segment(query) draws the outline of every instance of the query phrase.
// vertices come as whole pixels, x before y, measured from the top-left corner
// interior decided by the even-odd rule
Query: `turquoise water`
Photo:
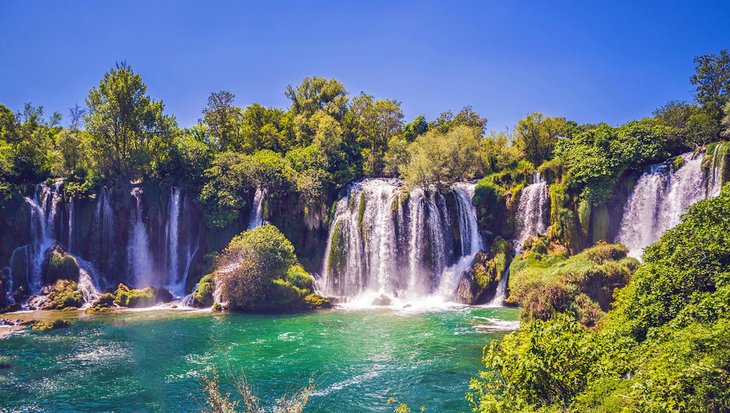
[[[464,398],[469,379],[478,371],[483,346],[515,325],[517,310],[468,307],[445,311],[413,313],[384,310],[351,311],[335,310],[299,315],[226,315],[165,311],[131,312],[105,316],[81,317],[70,328],[44,333],[25,331],[0,341],[0,364],[9,364],[10,368],[0,369],[0,411],[103,412],[198,412],[203,404],[200,376],[216,368],[222,373],[243,371],[265,403],[285,393],[290,393],[313,379],[316,389],[306,412],[379,412],[392,411],[386,400],[393,396],[414,406],[425,405],[430,412],[465,412],[470,410]]]

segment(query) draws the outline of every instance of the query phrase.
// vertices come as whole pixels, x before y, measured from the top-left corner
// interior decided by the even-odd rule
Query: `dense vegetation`
[[[265,225],[244,232],[232,240],[224,252],[218,257],[212,279],[213,286],[220,291],[220,300],[227,309],[242,311],[274,311],[321,307],[328,305],[328,301],[313,292],[313,279],[301,266],[297,265],[293,246],[279,230],[272,225]]]
[[[726,185],[719,197],[701,202],[692,207],[680,225],[664,234],[659,242],[649,247],[644,256],[645,263],[637,270],[626,288],[620,290],[614,306],[599,323],[596,332],[581,327],[571,306],[556,308],[549,315],[523,317],[521,330],[507,336],[502,342],[493,344],[485,351],[484,360],[487,369],[472,381],[469,397],[476,412],[516,411],[673,411],[716,412],[729,411],[730,390],[730,282],[730,185]],[[564,267],[576,266],[568,261],[581,261],[580,255],[602,255],[615,247],[600,246],[566,260]],[[547,268],[539,272],[554,272]]]
[[[284,90],[291,104],[286,110],[254,104],[239,108],[232,92],[212,92],[197,124],[181,129],[162,103],[147,95],[147,87],[130,65],[119,63],[87,94],[86,108],[74,107],[64,127],[59,114],[28,104],[18,114],[0,104],[0,207],[10,206],[40,181],[63,176],[65,198],[93,197],[101,185],[126,188],[133,182],[182,186],[191,192],[204,214],[207,227],[213,231],[235,225],[256,188],[265,189],[270,199],[267,214],[277,213],[309,229],[326,227],[334,200],[348,183],[364,177],[401,177],[409,184],[443,190],[455,181],[479,178],[475,196],[480,226],[497,240],[510,239],[514,231],[513,212],[519,192],[539,172],[550,181],[550,228],[544,237],[530,241],[511,267],[510,300],[523,306],[522,329],[489,347],[484,356],[486,370],[472,381],[469,397],[475,411],[707,411],[730,411],[730,333],[727,311],[730,307],[730,186],[717,198],[695,205],[681,223],[647,251],[641,266],[621,246],[604,244],[611,228],[607,205],[622,202],[624,178],[646,166],[688,151],[705,149],[730,136],[730,56],[726,51],[696,58],[695,102],[670,102],[654,111],[654,116],[620,125],[580,125],[562,117],[533,113],[520,120],[511,134],[487,132],[487,120],[467,106],[455,113],[448,110],[429,122],[421,115],[407,123],[399,101],[366,95],[351,96],[339,80],[310,77]],[[200,282],[193,298],[199,305],[210,305],[216,293],[229,309],[251,311],[313,308],[329,304],[313,292],[312,278],[299,264],[293,243],[272,224],[236,235]],[[78,262],[61,251],[53,251],[46,259],[44,281],[50,285],[47,308],[79,307]],[[471,274],[478,288],[469,294],[478,296],[500,279],[513,252],[503,240],[481,255]],[[120,285],[115,292],[100,297],[91,310],[103,312],[114,304],[133,307],[165,301],[165,292],[151,288],[136,290]],[[217,397],[217,387],[209,385],[210,397]]]

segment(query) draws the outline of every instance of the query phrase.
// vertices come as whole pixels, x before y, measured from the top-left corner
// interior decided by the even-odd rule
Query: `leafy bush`
[[[519,331],[507,335],[501,342],[496,340],[485,351],[483,361],[487,369],[479,373],[478,377],[471,380],[467,397],[475,412],[521,411],[526,412],[536,411],[538,407],[547,405],[558,406],[567,406],[572,400],[591,380],[594,364],[600,359],[594,336],[581,328],[577,322],[566,316],[559,315],[556,319],[545,321],[535,321]]]

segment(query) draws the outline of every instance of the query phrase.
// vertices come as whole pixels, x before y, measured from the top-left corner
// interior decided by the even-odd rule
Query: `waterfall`
[[[110,200],[109,190],[105,185],[97,195],[97,200],[94,223],[94,232],[96,237],[98,237],[98,249],[99,253],[98,260],[102,269],[108,270],[114,268],[109,265],[114,265],[115,247],[115,228],[114,215]]]
[[[461,257],[452,265],[443,270],[438,290],[438,294],[446,300],[451,299],[461,276],[464,272],[468,270],[476,255],[483,247],[482,239],[479,233],[478,228],[476,209],[472,202],[474,195],[475,185],[460,183],[456,183],[452,188],[457,197],[458,221],[459,231],[460,237]]]
[[[76,256],[79,267],[79,274],[78,289],[82,294],[84,301],[88,307],[102,295],[96,286],[99,285],[99,278],[93,264]]]
[[[179,276],[180,275],[178,266],[179,242],[180,196],[180,190],[175,187],[171,187],[171,192],[168,204],[168,216],[166,228],[167,259],[168,281],[167,283],[168,287],[176,291],[180,289],[179,284],[180,283]]]
[[[513,242],[517,252],[521,251],[525,241],[529,238],[543,233],[547,230],[548,222],[549,199],[548,186],[546,181],[541,177],[539,173],[535,173],[533,183],[527,186],[521,191],[518,202],[516,236]]]
[[[702,168],[702,155],[695,155],[691,153],[686,153],[680,156],[684,159],[684,164],[678,169],[672,172],[667,164],[652,165],[639,179],[625,206],[618,236],[616,241],[625,244],[630,251],[629,255],[638,258],[642,255],[644,248],[658,240],[665,231],[675,226],[680,222],[681,216],[689,206],[708,197],[705,183],[706,175]],[[711,196],[716,194],[710,192]]]
[[[257,187],[254,197],[253,204],[253,208],[251,209],[251,213],[247,229],[252,229],[261,226],[263,223],[263,206],[267,191],[261,187]]]
[[[60,195],[60,189],[63,179],[55,180],[53,190],[44,183],[37,185],[34,192],[33,198],[25,197],[24,199],[30,209],[30,228],[33,239],[32,246],[32,268],[30,272],[29,285],[31,292],[35,293],[39,292],[42,286],[41,273],[44,252],[50,247],[53,242],[56,212]]]
[[[476,210],[472,203],[475,184],[455,184],[448,195],[453,197],[456,208],[450,213],[446,196],[434,190],[415,188],[409,192],[399,180],[381,179],[368,179],[350,186],[347,197],[338,201],[329,234],[320,285],[324,294],[349,298],[382,295],[392,298],[407,299],[434,297],[442,301],[452,300],[460,275],[467,269],[482,246],[482,241],[477,228]],[[459,228],[456,239],[452,228]],[[454,258],[458,250],[461,254]]]
[[[68,251],[72,254],[74,250],[73,245],[73,236],[74,214],[74,202],[73,198],[69,204],[68,230]]]
[[[128,266],[136,282],[136,287],[145,287],[153,285],[153,264],[149,249],[149,239],[143,219],[142,202],[141,196],[142,192],[141,188],[136,187],[132,189],[131,194],[135,200],[135,206],[134,213],[130,214],[131,226],[131,231],[128,248]]]

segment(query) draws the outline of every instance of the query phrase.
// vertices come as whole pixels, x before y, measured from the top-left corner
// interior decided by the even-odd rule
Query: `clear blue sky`
[[[230,1],[44,1],[0,0],[0,102],[18,111],[26,101],[66,115],[70,106],[83,103],[87,92],[116,61],[126,60],[144,79],[153,98],[162,99],[183,127],[196,122],[211,90],[232,90],[241,106],[254,102],[285,108],[284,87],[312,75],[340,78],[351,93],[365,92],[402,101],[407,120],[421,113],[430,119],[446,109],[457,110],[467,103],[489,120],[489,129],[504,129],[532,110],[565,116],[580,123],[604,121],[614,124],[649,115],[656,107],[671,99],[690,100],[693,92],[688,79],[693,71],[692,57],[730,47],[730,1],[474,1],[364,1],[300,2],[266,1],[259,4]]]

